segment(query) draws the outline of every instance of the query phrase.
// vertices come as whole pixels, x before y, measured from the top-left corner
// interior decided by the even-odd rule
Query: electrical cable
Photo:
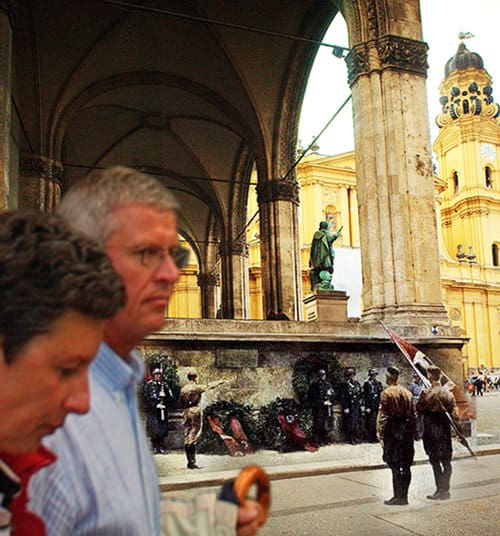
[[[325,47],[331,48],[333,52],[341,53],[349,50],[348,48],[310,39],[267,30],[261,29],[220,21],[198,16],[185,14],[163,9],[142,6],[118,0],[102,0],[104,3],[118,7],[127,9],[160,14],[180,18],[194,22],[221,26],[237,30],[240,30],[294,41],[298,41]]]
[[[349,95],[335,112],[319,133],[320,134],[316,135],[309,145],[303,152],[299,158],[294,162],[282,179],[283,180],[287,178],[304,157],[310,149],[331,124],[342,110],[345,107],[352,97],[352,94]],[[244,234],[251,223],[254,219],[260,212],[260,207],[250,219],[242,230],[237,236],[234,241],[236,241]]]

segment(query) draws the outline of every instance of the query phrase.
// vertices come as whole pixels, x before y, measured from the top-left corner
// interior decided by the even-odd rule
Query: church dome
[[[445,77],[448,77],[453,71],[462,70],[472,67],[480,69],[484,69],[484,65],[482,57],[477,53],[469,51],[463,41],[459,46],[456,54],[448,60],[445,66]]]

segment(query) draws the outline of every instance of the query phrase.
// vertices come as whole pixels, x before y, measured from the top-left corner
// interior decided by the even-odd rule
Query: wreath
[[[296,446],[285,434],[280,427],[278,419],[278,415],[282,414],[294,417],[302,431],[309,437],[312,429],[312,415],[309,409],[303,406],[293,399],[287,398],[283,399],[279,397],[272,402],[260,408],[257,427],[261,446],[268,449],[277,450],[283,452],[292,450],[296,450]]]
[[[253,417],[254,409],[249,405],[243,405],[238,403],[233,400],[228,401],[217,401],[206,407],[203,412],[203,422],[202,433],[197,443],[197,451],[202,453],[215,454],[227,454],[227,449],[222,440],[211,428],[207,419],[210,416],[217,416],[220,420],[221,425],[223,429],[228,435],[232,435],[230,424],[230,417],[236,417],[239,421],[251,445],[257,449],[258,438],[256,422]]]
[[[326,372],[326,378],[332,385],[336,391],[336,387],[341,383],[343,376],[343,370],[335,354],[327,353],[322,353],[304,357],[296,361],[293,368],[292,379],[292,386],[297,398],[302,405],[306,406],[310,406],[308,395],[309,387],[311,382],[314,378],[319,370],[324,369]]]

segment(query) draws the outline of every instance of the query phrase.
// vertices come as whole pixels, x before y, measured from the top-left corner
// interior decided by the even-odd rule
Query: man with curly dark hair
[[[0,212],[0,509],[0,526],[8,530],[10,515],[6,507],[24,508],[26,499],[25,485],[33,468],[50,463],[56,458],[48,451],[40,447],[41,439],[61,426],[69,413],[85,413],[89,410],[88,369],[102,338],[104,319],[109,318],[125,303],[124,285],[104,253],[95,243],[70,229],[61,217],[37,212]],[[34,534],[34,527],[17,525],[18,533]],[[9,505],[15,493],[17,498]]]

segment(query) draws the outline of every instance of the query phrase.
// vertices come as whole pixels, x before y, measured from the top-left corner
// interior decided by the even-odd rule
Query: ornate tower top
[[[483,59],[479,54],[469,51],[462,40],[455,55],[448,60],[445,67],[445,77],[440,86],[440,102],[443,110],[436,118],[437,125],[442,128],[461,118],[476,116],[494,119],[500,116],[500,106],[494,102],[492,94],[493,90],[490,76],[484,67]],[[473,36],[469,34],[460,34],[461,39]]]
[[[484,69],[484,65],[482,57],[476,53],[468,50],[464,42],[461,42],[455,55],[448,60],[445,66],[445,77],[448,77],[453,71],[466,69],[472,67],[479,69]]]

